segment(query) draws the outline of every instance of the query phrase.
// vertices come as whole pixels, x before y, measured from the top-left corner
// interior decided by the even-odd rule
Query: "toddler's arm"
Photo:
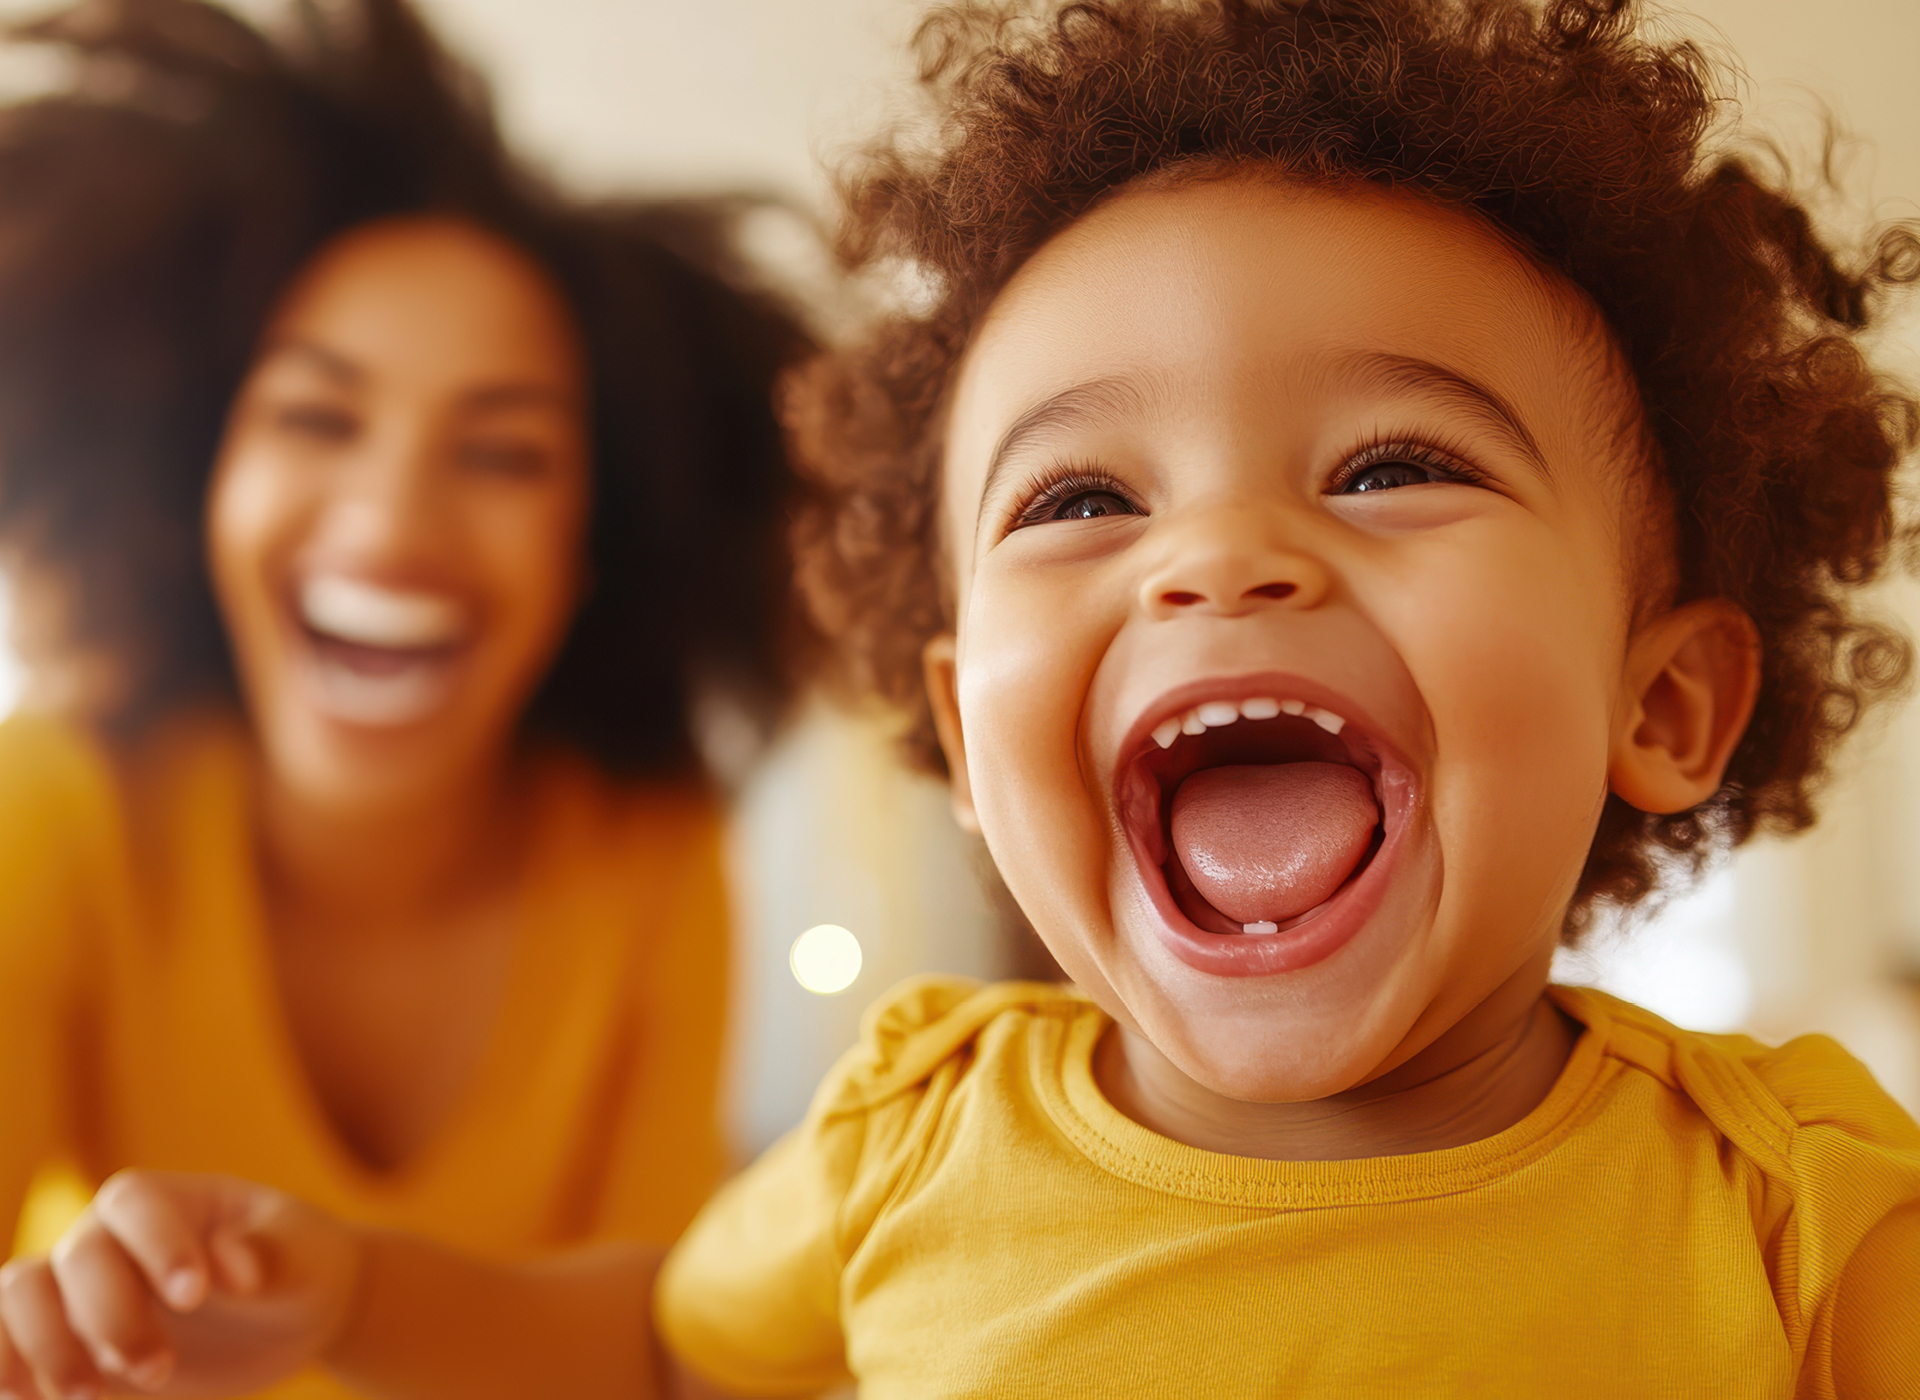
[[[618,1396],[625,1400],[704,1392],[674,1384],[653,1343],[649,1301],[658,1256],[636,1246],[606,1246],[524,1268],[487,1264],[408,1236],[357,1230],[268,1188],[229,1178],[140,1172],[113,1177],[49,1259],[19,1260],[0,1272],[0,1393],[71,1400],[112,1390],[175,1395],[243,1394],[317,1361],[371,1394],[386,1396]]]

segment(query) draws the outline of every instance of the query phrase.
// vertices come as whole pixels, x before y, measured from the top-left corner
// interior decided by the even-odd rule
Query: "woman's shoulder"
[[[0,979],[16,992],[22,987],[45,988],[45,976],[57,968],[69,969],[77,947],[71,935],[88,923],[116,887],[122,808],[115,772],[105,749],[83,727],[40,714],[17,714],[0,723]]]
[[[0,722],[0,834],[0,843],[11,843],[34,832],[44,833],[77,822],[93,824],[109,816],[117,806],[118,782],[106,747],[87,728],[56,716],[20,711]]]

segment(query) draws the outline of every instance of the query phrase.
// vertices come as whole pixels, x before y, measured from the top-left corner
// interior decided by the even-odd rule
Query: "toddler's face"
[[[1637,504],[1633,397],[1587,309],[1471,220],[1413,197],[1244,178],[1124,194],[1071,227],[1026,264],[989,312],[954,382],[945,442],[945,531],[955,574],[958,632],[929,648],[929,676],[964,818],[975,816],[1012,891],[1071,977],[1196,1081],[1236,1098],[1281,1102],[1336,1094],[1403,1062],[1507,983],[1542,978],[1621,752],[1646,738],[1628,566],[1653,514]]]

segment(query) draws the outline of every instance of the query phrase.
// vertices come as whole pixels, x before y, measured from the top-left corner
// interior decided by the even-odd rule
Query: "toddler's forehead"
[[[1150,431],[1163,442],[1203,435],[1231,419],[1241,432],[1285,426],[1333,396],[1358,394],[1387,360],[1431,365],[1487,392],[1566,474],[1584,470],[1596,495],[1624,510],[1646,495],[1637,391],[1596,309],[1574,286],[1536,264],[1484,222],[1424,197],[1367,186],[1327,188],[1265,173],[1141,187],[1123,192],[1061,231],[1022,266],[984,315],[953,377],[944,432],[945,516],[950,558],[964,569],[990,468],[1025,415],[1063,394],[1080,398],[1088,422],[1101,418],[1115,439]]]

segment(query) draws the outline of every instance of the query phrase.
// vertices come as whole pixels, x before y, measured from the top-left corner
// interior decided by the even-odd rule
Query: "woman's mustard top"
[[[424,1234],[483,1255],[512,1257],[600,1237],[670,1243],[713,1187],[724,1165],[716,1099],[726,991],[728,930],[717,806],[696,788],[619,786],[579,759],[548,757],[532,787],[533,845],[519,893],[517,962],[490,1042],[463,1100],[423,1151],[393,1173],[370,1170],[344,1146],[311,1092],[284,1019],[264,930],[248,819],[248,741],[237,721],[202,715],[164,726],[129,755],[114,755],[67,724],[22,716],[0,723],[0,1219],[13,1220],[39,1180],[39,1234],[47,1233],[49,1168],[66,1163],[88,1184],[126,1166],[228,1173],[270,1184],[348,1219]],[[313,1376],[276,1395],[345,1394]]]

